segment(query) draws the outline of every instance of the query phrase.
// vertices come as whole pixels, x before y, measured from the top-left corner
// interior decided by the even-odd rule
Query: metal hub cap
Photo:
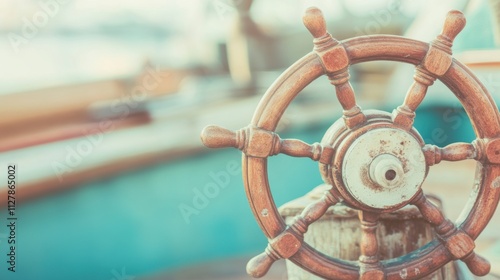
[[[390,189],[398,186],[402,181],[404,174],[403,166],[401,162],[398,158],[393,155],[389,154],[381,154],[374,159],[370,165],[369,169],[370,173],[369,174],[372,181],[376,184],[383,188]]]
[[[359,202],[370,207],[380,209],[386,209],[406,204],[417,192],[425,177],[426,173],[425,159],[419,143],[410,133],[396,128],[377,128],[368,131],[353,141],[346,153],[342,165],[342,177],[346,190]]]

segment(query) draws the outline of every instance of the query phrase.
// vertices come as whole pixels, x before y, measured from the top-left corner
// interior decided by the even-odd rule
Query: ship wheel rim
[[[296,62],[283,73],[271,86],[262,98],[254,114],[251,125],[270,131],[274,131],[282,115],[292,100],[310,83],[325,73],[321,60],[316,53],[312,52]],[[460,102],[471,120],[477,138],[497,138],[500,134],[499,116],[494,102],[487,90],[472,72],[454,58],[448,71],[438,79],[450,89]],[[384,35],[375,35],[349,39],[341,42],[347,53],[351,65],[367,61],[386,60],[418,65],[423,60],[429,48],[429,44],[419,41],[396,36]],[[273,239],[286,229],[286,224],[279,214],[271,194],[267,173],[267,158],[250,157],[243,154],[242,161],[243,179],[248,200],[258,223],[267,238]],[[462,230],[475,240],[488,223],[495,211],[500,195],[500,188],[489,187],[500,174],[500,166],[478,162],[476,176],[479,186],[472,194],[462,212],[462,219],[456,222],[457,227]],[[399,274],[403,268],[408,272],[406,279],[416,279],[429,274],[452,260],[445,247],[435,239],[426,245],[400,258],[381,261],[388,279],[401,279]],[[301,250],[288,259],[304,269],[319,276],[331,279],[359,279],[359,267],[356,263],[326,256],[303,241]],[[418,269],[419,275],[412,274],[412,269]]]

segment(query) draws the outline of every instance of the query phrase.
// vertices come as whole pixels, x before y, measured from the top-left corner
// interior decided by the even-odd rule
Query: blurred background
[[[500,98],[500,0],[438,1],[394,0],[356,1],[199,0],[195,1],[127,0],[88,1],[80,0],[0,0],[0,179],[0,279],[250,279],[244,273],[246,260],[265,249],[267,241],[254,219],[247,202],[241,177],[240,151],[234,150],[208,150],[201,145],[199,134],[204,126],[214,123],[234,130],[246,126],[264,92],[287,67],[312,50],[312,37],[302,25],[301,15],[308,6],[315,5],[323,10],[331,34],[338,39],[382,33],[429,41],[439,34],[446,12],[455,8],[465,12],[468,23],[453,45],[454,56],[473,69],[498,103]],[[283,138],[297,138],[310,143],[319,142],[327,128],[341,116],[341,108],[326,77],[321,77],[306,88],[292,103],[279,124],[278,131]],[[351,80],[361,107],[391,111],[401,103],[412,81],[414,66],[382,61],[356,65],[351,68]],[[419,109],[415,125],[427,143],[440,146],[459,141],[471,142],[475,137],[467,116],[454,95],[437,80]],[[317,165],[310,160],[280,155],[269,159],[269,177],[277,206],[304,195],[322,182]],[[454,221],[467,200],[474,178],[474,162],[446,164],[436,176],[430,173],[428,187],[444,198],[446,214]],[[7,216],[7,164],[17,165],[16,213],[16,273],[7,270],[8,237]],[[499,249],[497,215],[478,241],[479,248],[494,258]],[[279,262],[265,279],[287,279],[283,263]]]

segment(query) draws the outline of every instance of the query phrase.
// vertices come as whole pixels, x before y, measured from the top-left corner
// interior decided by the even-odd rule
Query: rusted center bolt
[[[381,154],[374,158],[374,159],[370,164],[369,171],[371,180],[377,185],[381,187],[390,189],[398,186],[401,182],[403,178],[404,174],[403,166],[401,162],[398,158],[393,155],[389,154]]]
[[[393,170],[391,169],[387,171],[386,170],[385,177],[386,179],[390,181],[393,181],[391,180],[395,179],[396,175],[396,172]]]

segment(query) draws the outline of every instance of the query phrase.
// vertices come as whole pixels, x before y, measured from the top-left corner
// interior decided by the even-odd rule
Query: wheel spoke
[[[253,258],[247,263],[247,273],[254,277],[261,277],[265,275],[275,261],[279,259],[286,259],[291,257],[299,251],[302,245],[304,235],[310,225],[324,215],[330,206],[334,205],[340,201],[333,193],[333,187],[329,191],[325,192],[321,199],[307,206],[288,228],[270,241],[264,252]]]
[[[360,210],[359,213],[359,217],[361,224],[361,239],[360,243],[361,255],[359,258],[360,268],[360,279],[384,279],[384,272],[381,265],[379,261],[378,252],[378,240],[376,235],[376,231],[378,226],[378,222],[379,214]]]
[[[308,144],[300,140],[294,139],[281,139],[278,134],[273,132],[254,127],[247,127],[237,131],[233,131],[217,126],[208,126],[202,131],[201,138],[204,145],[211,148],[217,148],[232,147],[237,148],[244,152],[247,156],[256,157],[267,157],[281,153],[296,157],[309,157],[315,161],[319,161],[326,164],[330,163],[334,152],[333,148],[324,146],[318,143]]]
[[[337,97],[343,109],[343,114],[346,125],[351,129],[365,122],[366,121],[366,117],[362,112],[360,107],[356,103],[355,94],[353,89],[349,81],[349,75],[348,68],[346,68],[339,73],[329,75],[329,79],[332,85],[336,86],[335,87]]]
[[[329,147],[325,147],[318,143],[308,144],[300,140],[294,139],[285,139],[280,141],[279,153],[281,153],[295,157],[308,157],[315,161],[320,161],[324,163],[329,163],[333,155],[333,148]]]
[[[362,113],[361,109],[356,103],[354,91],[349,82],[349,74],[348,70],[349,64],[349,58],[343,45],[337,40],[332,37],[327,31],[326,26],[326,22],[320,10],[313,7],[307,10],[303,18],[304,24],[314,37],[314,50],[318,55],[322,62],[325,71],[332,85],[335,86],[337,97],[343,109],[344,120],[348,128],[352,129],[366,121],[366,116]]]
[[[420,65],[416,67],[413,84],[410,87],[408,91],[404,100],[403,105],[399,106],[393,113],[393,122],[398,125],[408,130],[413,126],[415,115],[415,111],[420,104],[423,100],[426,94],[428,87],[434,83],[436,77]]]
[[[290,225],[290,229],[294,231],[298,235],[302,237],[307,232],[309,225],[317,221],[320,217],[324,215],[330,206],[337,204],[340,200],[334,193],[334,186],[330,190],[325,192],[321,198],[317,201],[309,205],[302,211],[300,215],[295,218],[293,223]]]
[[[430,224],[434,226],[435,230],[439,237],[439,239],[454,259],[460,259],[465,262],[472,273],[478,276],[483,276],[489,273],[491,265],[487,260],[477,255],[473,250],[475,246],[474,240],[465,232],[457,227],[450,220],[446,219],[441,211],[438,207],[428,200],[421,190],[420,190],[412,203],[417,206],[422,215]]]
[[[430,166],[437,164],[444,160],[445,161],[459,161],[469,159],[479,159],[479,154],[475,144],[465,143],[453,143],[442,148],[434,145],[426,145],[422,148],[426,161],[427,165]]]
[[[436,232],[441,235],[447,233],[450,229],[454,227],[453,223],[445,218],[440,209],[434,204],[425,196],[421,189],[412,202],[419,210],[425,219],[432,225],[436,228]]]
[[[403,105],[399,106],[393,113],[393,123],[408,130],[412,128],[415,116],[415,111],[425,97],[428,87],[433,84],[436,79],[446,73],[452,64],[452,51],[451,49],[454,39],[465,26],[465,19],[462,13],[454,11],[448,14],[441,33],[436,39],[432,41],[425,57],[416,68],[413,84],[410,87],[404,100]]]

